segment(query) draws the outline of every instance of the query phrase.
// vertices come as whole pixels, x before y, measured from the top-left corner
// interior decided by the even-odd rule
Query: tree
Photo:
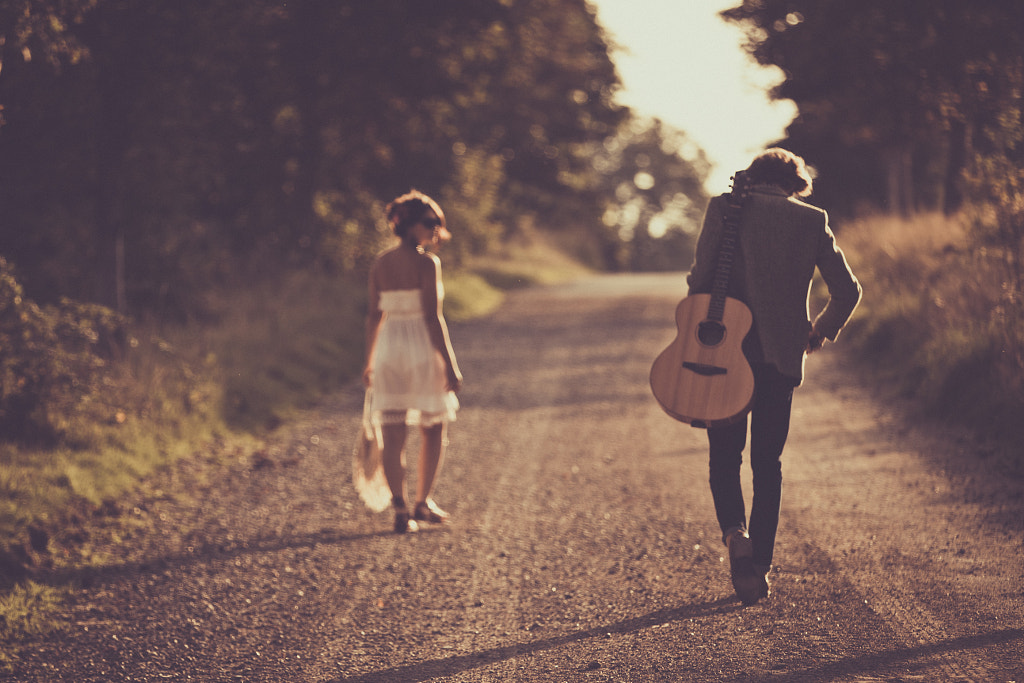
[[[205,292],[257,273],[316,264],[344,270],[359,267],[380,245],[380,205],[413,186],[457,202],[473,249],[500,244],[492,236],[526,212],[548,212],[556,223],[591,225],[602,215],[602,202],[584,183],[590,162],[573,150],[610,134],[626,112],[611,101],[618,81],[601,32],[586,2],[454,0],[441,6],[395,0],[299,0],[295,2],[212,0],[56,0],[29,4],[62,12],[81,7],[62,35],[77,50],[57,68],[19,58],[0,73],[0,102],[8,103],[8,125],[0,130],[0,210],[6,218],[0,229],[6,256],[18,264],[26,291],[44,303],[70,293],[136,312],[187,315],[200,314]],[[0,4],[3,11],[22,11],[27,2]],[[9,40],[3,54],[18,56]]]
[[[95,7],[97,0],[6,0],[0,3],[0,68],[10,61],[31,61],[38,58],[54,69],[59,69],[65,64],[77,64],[89,55],[87,48],[78,41],[71,28],[81,22],[88,11]]]
[[[949,212],[958,208],[962,195],[962,175],[972,153],[968,149],[981,123],[978,117],[979,74],[991,61],[1013,63],[1023,50],[1017,32],[1024,19],[1024,5],[1013,0],[989,0],[967,3],[956,0],[866,0],[857,4],[834,0],[747,0],[721,16],[746,28],[750,53],[761,63],[781,66],[786,76],[772,96],[793,99],[800,113],[788,131],[788,143],[824,171],[817,187],[832,205],[851,209],[863,200],[906,214],[922,206],[944,206]]]
[[[703,186],[711,166],[702,151],[683,132],[671,128],[659,120],[631,118],[622,125],[616,135],[588,146],[586,154],[594,170],[595,193],[605,198],[605,208],[601,224],[611,233],[605,235],[605,267],[609,269],[642,271],[684,269],[690,265],[694,238],[699,231],[707,196]]]

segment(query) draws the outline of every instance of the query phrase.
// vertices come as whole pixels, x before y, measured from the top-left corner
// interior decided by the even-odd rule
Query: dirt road
[[[71,596],[66,632],[27,645],[14,681],[844,681],[1024,681],[1024,499],[1021,473],[996,449],[954,433],[930,433],[905,421],[898,405],[881,402],[853,379],[837,346],[809,359],[809,379],[795,397],[792,435],[784,460],[784,507],[770,600],[746,609],[733,597],[707,487],[705,433],[672,421],[657,408],[646,387],[649,362],[676,334],[671,315],[684,286],[679,276],[602,277],[564,287],[517,292],[493,317],[452,328],[467,384],[435,498],[454,515],[450,526],[400,537],[390,533],[390,516],[363,510],[349,483],[349,456],[362,399],[356,386],[274,435],[260,455],[176,470],[148,499],[126,504],[135,528],[104,569],[74,577],[82,587]]]

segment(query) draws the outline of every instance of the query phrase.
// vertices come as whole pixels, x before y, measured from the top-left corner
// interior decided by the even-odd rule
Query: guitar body
[[[750,408],[753,399],[754,385],[753,372],[742,350],[742,342],[752,327],[752,314],[746,305],[737,299],[724,297],[724,311],[719,322],[708,317],[712,294],[694,294],[682,299],[676,310],[677,337],[655,360],[651,368],[650,383],[653,394],[666,413],[678,420],[702,428],[724,425],[742,418]]]

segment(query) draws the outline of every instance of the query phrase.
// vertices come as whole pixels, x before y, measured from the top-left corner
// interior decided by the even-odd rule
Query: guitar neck
[[[727,205],[723,221],[724,227],[717,257],[717,262],[712,285],[708,315],[709,319],[720,322],[724,313],[725,301],[728,293],[731,274],[737,251],[740,218],[746,193],[746,176],[742,171],[735,174],[732,190],[727,199]]]

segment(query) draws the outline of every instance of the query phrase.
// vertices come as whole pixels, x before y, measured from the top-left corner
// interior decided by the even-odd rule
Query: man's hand
[[[821,349],[825,340],[825,337],[815,330],[813,328],[809,333],[807,343],[805,350],[807,354],[811,354]]]

